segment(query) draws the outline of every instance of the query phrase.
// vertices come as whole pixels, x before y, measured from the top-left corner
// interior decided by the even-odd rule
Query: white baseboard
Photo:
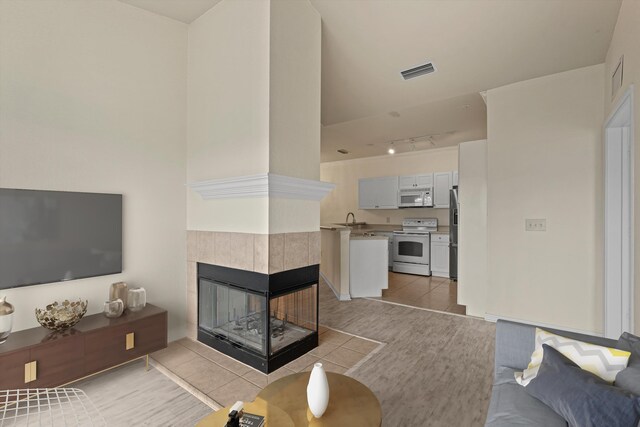
[[[350,301],[351,299],[350,295],[341,296],[339,292],[337,292],[337,291],[332,283],[325,275],[320,272],[320,275],[323,279],[329,286],[339,301]]]
[[[443,272],[433,271],[432,269],[432,276],[437,277],[445,278],[450,279],[449,272]]]
[[[508,317],[504,316],[485,313],[484,319],[491,322],[495,322],[499,319],[515,322],[546,328],[568,331],[569,332],[577,333],[595,336],[602,337],[604,336],[602,332],[587,331],[579,329],[570,328],[563,326],[540,322]]]

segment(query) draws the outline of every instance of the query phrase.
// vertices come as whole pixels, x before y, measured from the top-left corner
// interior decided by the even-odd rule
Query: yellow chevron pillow
[[[542,345],[546,344],[554,348],[575,363],[582,369],[590,372],[609,382],[613,383],[618,372],[626,368],[631,352],[596,345],[564,337],[536,328],[535,343],[535,348],[528,366],[523,372],[515,372],[515,378],[518,383],[525,386],[536,376],[543,357],[543,350]]]

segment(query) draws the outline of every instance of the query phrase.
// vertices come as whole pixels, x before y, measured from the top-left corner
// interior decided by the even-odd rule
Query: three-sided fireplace
[[[270,275],[213,265],[198,263],[198,340],[228,355],[265,373],[269,373],[318,346],[318,289],[319,265],[313,265]]]

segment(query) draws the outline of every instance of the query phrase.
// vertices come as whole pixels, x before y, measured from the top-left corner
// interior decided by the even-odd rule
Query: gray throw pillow
[[[640,397],[636,396],[631,393],[611,385],[597,376],[580,368],[573,362],[552,347],[543,344],[543,359],[537,375],[525,388],[526,392],[544,403],[565,419],[572,427],[636,427],[640,418]]]
[[[628,351],[632,353],[630,359],[629,364],[640,364],[640,337],[634,335],[627,332],[625,332],[618,338],[617,348],[623,350]]]
[[[617,374],[615,381],[615,385],[631,392],[637,395],[640,395],[640,337],[639,337],[626,332],[620,336],[616,347],[619,349],[631,352],[628,367]]]

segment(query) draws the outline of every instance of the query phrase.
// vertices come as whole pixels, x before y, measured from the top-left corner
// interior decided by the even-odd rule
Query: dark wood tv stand
[[[0,344],[0,365],[2,369],[0,376],[0,390],[13,389],[56,387],[148,355],[150,353],[167,347],[167,311],[148,303],[143,310],[136,312],[127,312],[117,319],[110,319],[101,314],[86,316],[72,328],[62,333],[55,333],[43,327],[38,327],[12,333],[4,344]]]

